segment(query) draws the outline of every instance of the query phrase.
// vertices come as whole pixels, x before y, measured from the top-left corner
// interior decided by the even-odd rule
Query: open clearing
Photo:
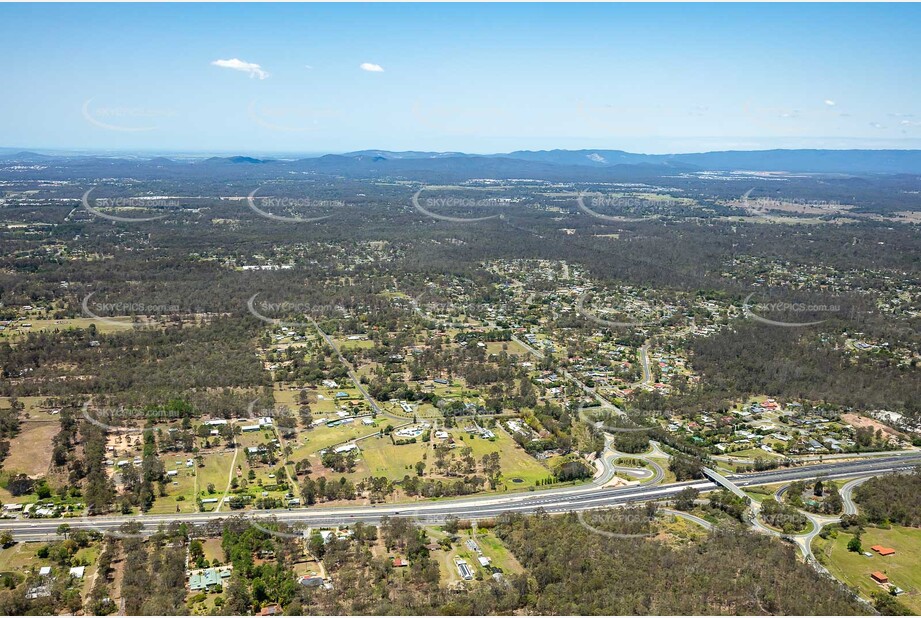
[[[37,477],[46,474],[51,463],[52,449],[52,440],[61,428],[56,416],[48,420],[34,421],[29,420],[22,422],[19,434],[10,441],[10,453],[3,463],[3,467],[5,471],[24,473],[32,477]]]
[[[870,573],[880,571],[886,574],[891,582],[906,592],[897,598],[916,614],[921,614],[921,570],[918,563],[918,557],[921,553],[921,528],[894,527],[890,530],[868,527],[861,539],[863,549],[873,554],[871,558],[847,549],[847,545],[853,535],[841,531],[836,538],[824,540],[817,536],[812,546],[814,553],[835,577],[847,585],[858,589],[862,595],[869,598],[870,594],[881,589],[870,577]],[[896,549],[895,555],[882,557],[868,548],[878,544]]]
[[[415,476],[414,464],[421,460],[428,449],[428,443],[419,443],[394,446],[388,436],[383,438],[372,438],[359,443],[364,461],[371,476],[384,476],[392,480],[402,480],[405,475]]]
[[[454,429],[452,433],[458,441],[458,448],[472,447],[474,457],[478,462],[486,453],[499,452],[502,477],[501,477],[499,489],[523,489],[536,484],[537,481],[552,475],[549,469],[527,453],[505,432],[497,429],[495,433],[495,440],[488,440],[477,436],[473,437],[465,432]],[[520,479],[520,483],[513,480]]]

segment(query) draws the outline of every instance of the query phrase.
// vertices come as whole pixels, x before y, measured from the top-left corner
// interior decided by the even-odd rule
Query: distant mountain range
[[[471,155],[462,153],[420,152],[394,152],[375,150],[352,152],[344,156],[373,156],[388,159],[438,159],[462,157],[503,158],[557,165],[603,167],[623,165],[651,165],[724,171],[752,170],[815,173],[854,173],[921,174],[921,150],[820,150],[816,149],[790,150],[779,149],[760,151],[723,151],[683,154],[649,155],[616,150],[559,150],[519,151],[490,155]]]
[[[368,150],[298,159],[263,159],[246,156],[217,157],[178,161],[160,156],[149,159],[133,156],[116,157],[96,155],[79,156],[47,154],[25,151],[0,154],[0,161],[48,164],[59,160],[78,166],[96,164],[111,167],[121,163],[135,168],[152,164],[158,167],[219,166],[240,165],[346,174],[367,174],[373,176],[399,174],[433,174],[460,177],[530,177],[557,178],[617,177],[630,174],[659,175],[687,171],[752,171],[835,174],[921,174],[921,150],[803,150],[726,151],[680,154],[650,155],[614,150],[561,150],[519,151],[487,155],[446,152]]]

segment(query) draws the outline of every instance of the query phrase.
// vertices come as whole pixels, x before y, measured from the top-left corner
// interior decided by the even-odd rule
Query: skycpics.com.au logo
[[[636,539],[654,536],[657,532],[655,525],[655,509],[648,510],[639,508],[628,508],[624,509],[611,509],[600,511],[595,510],[587,511],[578,511],[576,515],[579,522],[584,528],[595,534],[615,539]],[[624,532],[616,532],[617,529],[628,530]]]
[[[317,217],[307,217],[280,215],[263,209],[267,208],[291,212],[320,208],[323,209],[344,207],[346,203],[336,200],[315,200],[308,197],[300,198],[270,196],[260,197],[256,195],[261,189],[261,187],[252,191],[247,197],[247,204],[252,211],[265,218],[275,221],[287,223],[313,223],[328,219],[334,215],[325,215]],[[257,198],[261,207],[257,206]]]
[[[314,325],[313,316],[327,315],[333,313],[343,315],[347,312],[344,306],[333,304],[320,304],[288,301],[274,302],[257,299],[261,293],[256,293],[247,300],[247,308],[249,313],[261,321],[271,325],[295,329],[312,328]],[[307,321],[290,321],[273,315],[282,316],[304,316]]]
[[[179,304],[156,304],[133,302],[90,302],[96,292],[91,292],[85,296],[81,303],[82,314],[88,318],[109,324],[123,327],[127,325],[142,326],[137,322],[127,322],[124,318],[133,316],[160,317],[178,314],[181,308]],[[123,319],[114,319],[119,316]]]
[[[646,433],[660,428],[655,425],[642,425],[635,422],[611,406],[597,405],[589,406],[583,401],[576,407],[577,418],[598,418],[597,416],[592,417],[592,413],[604,412],[608,412],[612,415],[605,420],[597,421],[596,426],[603,431],[609,433]]]
[[[413,311],[422,318],[433,320],[439,320],[440,316],[461,315],[472,317],[483,314],[496,307],[495,303],[477,303],[456,301],[449,299],[439,298],[435,289],[426,289],[417,296],[409,298],[409,303]]]
[[[84,210],[97,217],[115,222],[136,223],[155,221],[165,218],[168,214],[146,217],[126,217],[99,210],[103,208],[126,210],[177,209],[181,206],[179,201],[173,198],[159,197],[126,197],[91,199],[90,196],[97,187],[92,187],[83,194],[81,201]]]
[[[608,196],[597,194],[591,196],[591,203],[593,208],[614,208],[621,209],[644,208],[668,206],[672,203],[667,200],[652,200],[633,197]],[[580,211],[595,218],[609,222],[622,223],[641,221],[643,218],[608,215],[603,214],[586,205],[584,200],[590,194],[582,190],[577,197],[577,205]]]
[[[82,416],[88,422],[108,432],[121,433],[140,433],[144,430],[143,425],[148,422],[174,420],[182,417],[180,411],[156,408],[135,408],[123,406],[111,407],[91,407],[88,401],[82,407]]]
[[[415,209],[421,213],[436,220],[459,223],[472,223],[504,218],[502,214],[496,214],[479,217],[459,217],[440,214],[431,210],[441,208],[484,209],[494,209],[498,207],[506,206],[511,202],[511,198],[482,198],[430,197],[420,200],[421,193],[431,188],[425,185],[412,196],[412,203]]]
[[[850,212],[851,207],[836,201],[792,199],[778,199],[770,197],[752,197],[755,187],[745,192],[739,199],[742,209],[751,216],[767,220],[774,220],[793,217],[803,217],[856,216]]]
[[[743,302],[743,313],[745,317],[771,326],[788,327],[806,327],[821,324],[828,320],[826,319],[804,322],[792,322],[775,320],[763,317],[760,313],[769,313],[774,312],[788,314],[807,314],[811,315],[825,313],[837,313],[841,312],[841,306],[836,304],[820,304],[777,302],[752,304],[751,300],[755,293],[753,292],[746,297]]]
[[[615,321],[602,318],[597,315],[585,306],[586,301],[592,296],[592,292],[586,291],[578,299],[575,306],[577,313],[583,317],[601,326],[615,328],[646,328],[657,325],[654,322],[624,321]]]

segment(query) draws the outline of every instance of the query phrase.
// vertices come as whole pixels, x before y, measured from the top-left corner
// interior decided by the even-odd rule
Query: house
[[[396,568],[409,567],[409,562],[402,558],[396,557],[392,559],[392,566]]]
[[[211,590],[219,585],[223,585],[223,580],[230,577],[232,569],[229,565],[224,567],[210,568],[190,572],[189,577],[189,586],[191,591]]]
[[[283,612],[281,605],[275,604],[274,605],[270,605],[263,608],[260,611],[257,615],[260,616],[272,616],[281,615]]]
[[[45,577],[50,576],[51,572],[51,567],[49,566],[44,566],[39,569],[39,576]]]
[[[31,600],[41,598],[50,597],[51,593],[50,586],[46,584],[42,584],[29,589],[25,597],[26,599]]]
[[[870,574],[870,577],[875,581],[880,584],[888,584],[889,581],[887,576],[883,572],[877,571]]]
[[[83,579],[85,572],[85,566],[78,566],[70,568],[69,573],[70,576],[79,579]]]
[[[461,578],[468,581],[473,579],[473,574],[465,560],[458,559],[456,561],[456,565]]]
[[[875,545],[870,548],[882,556],[887,556],[896,554],[895,549],[886,547],[879,545]]]
[[[409,439],[418,437],[423,434],[423,430],[421,427],[413,426],[414,427],[403,428],[396,431],[395,434],[398,438],[402,438]]]
[[[304,576],[298,579],[298,583],[303,586],[310,588],[317,588],[323,586],[324,581],[322,577],[316,576]]]

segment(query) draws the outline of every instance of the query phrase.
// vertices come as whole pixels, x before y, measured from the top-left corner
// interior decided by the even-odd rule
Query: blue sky
[[[0,108],[0,146],[37,148],[270,153],[339,152],[365,148],[498,152],[516,149],[607,148],[656,153],[783,147],[921,148],[921,8],[917,5],[695,5],[419,4],[255,5],[0,5],[0,44],[5,62]]]

